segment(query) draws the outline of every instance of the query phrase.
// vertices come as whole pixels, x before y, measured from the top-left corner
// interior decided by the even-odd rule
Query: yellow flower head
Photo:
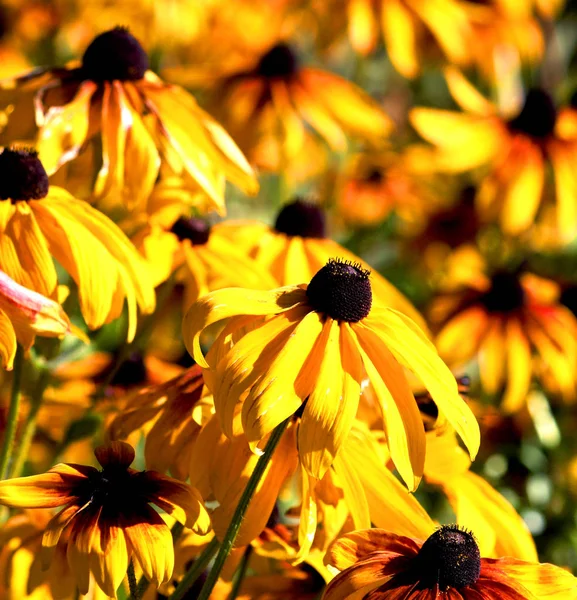
[[[46,524],[42,544],[44,565],[50,564],[52,554],[64,529],[70,527],[67,555],[69,565],[76,578],[81,593],[88,593],[90,573],[104,592],[113,597],[125,575],[132,555],[136,559],[147,579],[159,585],[171,578],[174,562],[173,543],[169,528],[148,504],[152,503],[202,535],[210,528],[210,521],[197,491],[187,485],[153,471],[139,472],[129,467],[135,456],[133,448],[124,442],[113,442],[95,449],[95,455],[103,469],[73,464],[58,464],[44,474],[0,481],[0,504],[23,508],[38,508],[65,507]]]
[[[128,239],[113,222],[88,204],[73,197],[63,189],[49,185],[45,170],[35,151],[4,149],[0,156],[0,268],[18,283],[50,298],[54,298],[57,291],[57,274],[53,259],[57,260],[77,284],[82,313],[89,327],[94,329],[117,318],[122,312],[125,298],[128,304],[129,322],[128,338],[132,338],[135,332],[137,305],[145,313],[153,312],[155,304],[154,290],[146,275],[144,262]]]
[[[150,70],[148,56],[136,38],[123,28],[116,28],[98,35],[84,52],[81,65],[28,74],[5,85],[8,103],[12,112],[10,123],[4,134],[6,140],[28,138],[34,133],[30,117],[31,106],[26,100],[25,93],[33,93],[39,154],[50,175],[89,147],[95,146],[100,163],[91,193],[104,209],[115,208],[123,204],[130,209],[144,207],[158,176],[161,162],[174,173],[182,175],[185,186],[203,190],[212,201],[214,209],[224,213],[224,186],[226,178],[251,193],[256,192],[258,186],[251,168],[232,140],[217,122],[198,107],[193,97],[180,87],[166,84]],[[62,94],[71,100],[63,103]]]
[[[197,362],[207,370],[207,383],[214,393],[215,408],[224,432],[230,438],[242,430],[253,448],[283,420],[298,411],[303,411],[298,434],[299,453],[304,467],[313,477],[320,479],[330,466],[349,432],[358,407],[363,381],[369,377],[379,402],[392,459],[409,488],[414,490],[422,474],[425,454],[425,434],[419,411],[403,369],[412,370],[429,390],[439,409],[453,425],[474,456],[479,446],[479,430],[473,414],[459,396],[455,380],[421,330],[408,318],[392,309],[373,305],[370,274],[358,264],[332,259],[308,283],[264,292],[233,288],[216,291],[201,298],[187,313],[183,326],[184,343]],[[207,326],[227,318],[228,322],[205,359],[200,347],[200,335]]]
[[[512,558],[482,558],[474,534],[455,525],[443,525],[424,541],[391,533],[381,529],[362,530],[345,535],[334,544],[330,552],[329,564],[342,571],[326,588],[322,600],[341,600],[389,598],[397,600],[434,600],[438,598],[449,600],[487,600],[495,598],[502,600],[569,600],[577,597],[577,580],[572,574],[556,566],[523,561]]]

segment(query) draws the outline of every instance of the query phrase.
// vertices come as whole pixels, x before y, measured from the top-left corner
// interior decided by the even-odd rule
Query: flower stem
[[[286,428],[291,417],[289,417],[274,429],[266,445],[264,452],[259,458],[254,470],[249,479],[224,537],[214,564],[204,585],[197,600],[208,600],[226,560],[233,546],[241,526],[246,511],[270,460],[274,451]]]
[[[201,555],[195,560],[190,568],[186,573],[171,596],[170,595],[169,600],[182,600],[195,582],[203,572],[217,550],[219,543],[216,537],[214,537],[207,546]]]
[[[0,455],[0,481],[8,476],[8,471],[9,463],[13,449],[18,420],[18,416],[20,405],[20,391],[23,360],[23,350],[18,344],[14,360],[12,388],[10,400],[9,411],[7,417],[7,423],[2,448]]]
[[[245,576],[252,551],[252,546],[248,545],[246,550],[243,556],[234,579],[233,585],[230,593],[227,600],[235,600],[237,597],[243,580]]]
[[[51,375],[49,370],[43,369],[40,373],[30,400],[30,409],[25,421],[22,434],[15,455],[10,473],[12,477],[19,477],[23,470],[36,430],[38,413],[40,409],[45,390],[49,383]]]

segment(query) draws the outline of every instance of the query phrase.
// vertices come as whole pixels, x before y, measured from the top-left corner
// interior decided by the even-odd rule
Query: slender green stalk
[[[9,463],[13,450],[16,433],[21,394],[20,393],[22,369],[23,365],[23,349],[18,344],[14,361],[12,388],[6,429],[0,456],[0,481],[9,475],[8,471]]]
[[[243,556],[240,564],[235,575],[232,588],[230,593],[227,600],[235,600],[237,597],[243,580],[245,576],[252,551],[252,547],[253,546],[249,545],[246,550]]]
[[[42,370],[39,375],[35,388],[30,399],[30,409],[25,421],[23,429],[14,458],[13,463],[9,472],[12,477],[19,477],[23,470],[36,430],[38,413],[41,407],[45,390],[49,383],[51,375],[49,370]]]
[[[128,567],[127,574],[129,586],[130,594],[130,600],[140,600],[140,597],[138,593],[138,586],[135,573],[133,560],[131,559]]]
[[[211,541],[200,556],[195,560],[190,568],[186,573],[171,596],[170,595],[169,600],[181,600],[204,571],[206,567],[216,552],[219,544],[215,536]]]
[[[208,600],[226,560],[233,546],[241,526],[243,519],[258,485],[290,419],[284,421],[274,429],[268,441],[263,454],[259,458],[254,470],[249,479],[224,537],[214,564],[197,600]]]

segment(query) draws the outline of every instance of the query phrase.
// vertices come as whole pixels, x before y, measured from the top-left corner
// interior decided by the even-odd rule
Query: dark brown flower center
[[[180,217],[173,225],[170,231],[176,235],[181,241],[188,240],[194,245],[204,245],[209,241],[211,227],[206,222],[201,219]]]
[[[6,148],[0,155],[0,200],[35,200],[43,198],[48,194],[49,184],[47,174],[40,160],[36,151],[25,149],[14,149]]]
[[[295,52],[286,43],[281,43],[274,46],[265,54],[261,58],[256,68],[256,73],[261,76],[268,78],[283,77],[289,77],[295,74],[298,70],[298,61]]]
[[[384,176],[383,171],[375,167],[369,170],[366,175],[364,179],[366,182],[375,185],[379,185],[383,180]]]
[[[355,323],[363,319],[369,314],[372,303],[372,291],[369,279],[370,271],[363,269],[360,265],[331,258],[328,263],[317,272],[309,283],[307,290],[307,296],[310,304],[315,311],[325,314],[335,320]]]
[[[308,238],[325,238],[325,219],[324,214],[320,207],[302,200],[298,199],[297,200],[284,206],[278,214],[275,224],[275,230],[288,236],[298,236]]]
[[[149,66],[148,56],[136,38],[126,28],[118,27],[99,35],[93,40],[86,50],[82,59],[82,69],[86,78],[96,82],[110,81],[115,80],[125,81],[142,79]]]
[[[573,314],[577,316],[577,285],[570,285],[572,286],[565,287],[562,291],[559,299],[560,303],[569,309]]]
[[[147,380],[148,375],[147,370],[142,353],[138,351],[132,351],[117,367],[118,357],[114,360],[98,375],[97,380],[102,381],[109,381],[109,386],[130,387],[142,384]]]
[[[520,308],[524,305],[525,297],[525,293],[517,274],[505,272],[497,272],[492,276],[490,289],[482,295],[480,300],[489,313],[507,313],[512,312]]]
[[[424,586],[433,590],[438,583],[440,591],[445,591],[450,588],[460,589],[472,585],[479,579],[481,567],[480,551],[473,535],[455,525],[443,526],[433,533],[424,543],[416,559],[419,572],[419,578]]]
[[[528,91],[526,96],[524,105],[520,113],[508,123],[510,129],[515,132],[523,133],[532,137],[539,139],[545,138],[552,134],[554,130],[557,116],[556,108],[552,98],[545,90],[535,88]]]

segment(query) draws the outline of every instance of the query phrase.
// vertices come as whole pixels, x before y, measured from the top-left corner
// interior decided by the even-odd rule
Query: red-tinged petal
[[[197,534],[204,535],[209,531],[211,526],[210,519],[204,506],[202,498],[196,490],[188,485],[155,472],[150,471],[145,473],[148,481],[148,490],[146,494],[146,500],[156,505],[187,527],[192,528]]]
[[[174,567],[174,552],[172,535],[168,527],[157,512],[148,506],[142,508],[142,514],[132,513],[122,520],[122,529],[139,564],[142,569],[144,576],[158,587],[169,580],[172,575]]]
[[[500,573],[495,580],[492,576],[485,577],[482,571],[481,577],[476,583],[471,586],[474,590],[478,591],[484,600],[521,600],[534,599],[528,594],[528,590],[514,581]]]
[[[99,517],[101,508],[95,509],[92,507],[84,511],[83,517],[74,521],[70,533],[67,549],[67,558],[69,566],[76,580],[80,594],[87,594],[89,589],[90,581],[90,551],[93,539],[96,535],[101,536],[97,531]]]
[[[488,579],[497,579],[505,577],[526,589],[537,598],[545,598],[549,600],[575,600],[577,596],[577,580],[569,571],[548,563],[532,563],[510,558],[503,558],[499,559],[482,559],[481,577]]]
[[[105,445],[98,446],[94,451],[95,456],[102,467],[106,468],[107,467],[128,468],[134,460],[135,456],[135,451],[128,443],[120,441],[112,441]]]
[[[59,464],[54,467],[44,474],[0,481],[0,503],[11,507],[28,508],[58,507],[73,502],[77,499],[76,490],[78,485],[86,480],[90,474],[96,472],[95,468],[77,465]]]
[[[200,346],[200,336],[203,330],[212,324],[224,319],[239,315],[270,315],[280,313],[288,310],[300,302],[306,302],[306,290],[296,286],[289,286],[271,291],[247,290],[239,288],[231,288],[215,291],[199,299],[188,311],[183,322],[183,339],[188,350],[199,365],[205,368],[209,368]]]
[[[73,99],[64,105],[50,107],[45,116],[43,124],[39,131],[36,146],[41,161],[48,174],[51,175],[65,163],[76,158],[87,137],[90,117],[90,107],[94,93],[98,86],[93,81],[84,81],[79,87]]]
[[[122,527],[118,523],[110,522],[102,512],[91,533],[87,531],[85,535],[90,537],[89,561],[90,569],[99,587],[108,595],[114,597],[126,574],[129,563],[129,557],[127,543]]]
[[[380,529],[367,529],[346,534],[340,537],[331,547],[329,551],[329,563],[339,570],[345,570],[359,561],[370,558],[371,554],[376,552],[388,555],[399,555],[411,558],[417,555],[423,542],[412,538],[402,536]]]
[[[63,531],[72,521],[76,517],[86,508],[88,507],[90,503],[80,506],[76,504],[68,506],[55,515],[49,522],[46,527],[42,539],[42,546],[41,555],[43,568],[47,569],[50,564],[57,544]]]

